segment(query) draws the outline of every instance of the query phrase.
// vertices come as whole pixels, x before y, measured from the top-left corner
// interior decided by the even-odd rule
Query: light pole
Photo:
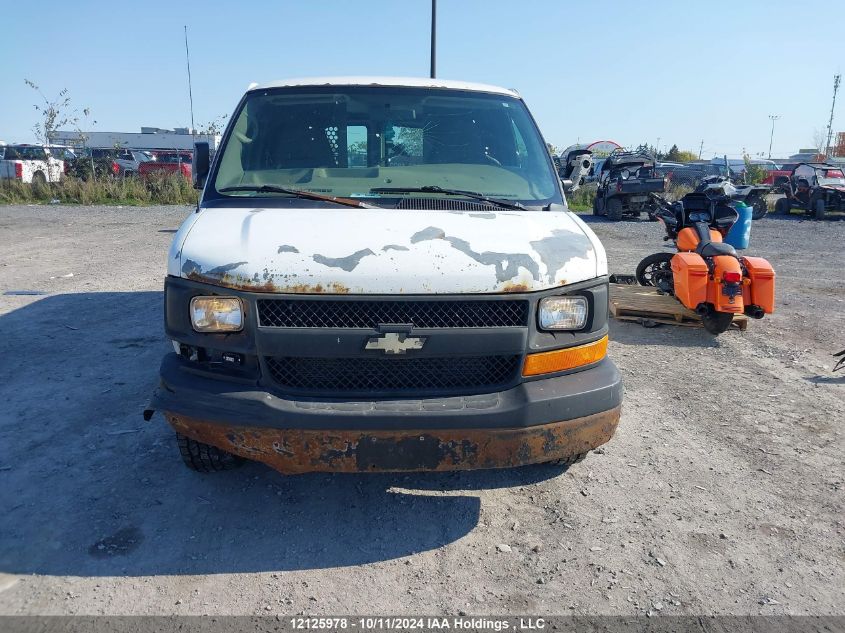
[[[188,44],[187,27],[185,24],[184,28],[186,55],[187,68],[188,82],[190,106],[191,124],[191,134],[194,134],[194,118],[193,105],[191,81],[191,75],[189,51]]]
[[[773,137],[775,125],[775,121],[781,117],[778,115],[769,115],[769,119],[772,121],[772,125],[770,139],[770,144],[768,154],[768,159],[771,159],[772,153],[772,149]]]
[[[436,73],[436,0],[432,0],[431,11],[431,32],[430,55],[430,77],[435,79]]]

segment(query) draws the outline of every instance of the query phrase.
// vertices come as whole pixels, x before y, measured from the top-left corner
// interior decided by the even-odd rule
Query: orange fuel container
[[[673,275],[675,297],[684,305],[693,311],[699,303],[707,301],[708,268],[700,254],[681,252],[673,256],[671,262],[671,267]]]
[[[775,273],[770,263],[763,258],[755,257],[743,257],[742,260],[745,266],[751,281],[750,296],[751,294],[751,303],[762,308],[766,314],[770,314],[774,312],[775,289]]]

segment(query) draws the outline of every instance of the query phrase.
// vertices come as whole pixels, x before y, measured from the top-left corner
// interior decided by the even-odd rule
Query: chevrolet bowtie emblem
[[[390,332],[380,336],[369,338],[364,349],[371,350],[380,350],[387,354],[404,354],[409,350],[418,350],[423,348],[426,338],[424,337],[413,337],[403,334],[394,332]]]

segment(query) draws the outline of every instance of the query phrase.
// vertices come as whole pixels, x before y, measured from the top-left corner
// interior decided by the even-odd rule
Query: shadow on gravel
[[[815,375],[817,376],[805,377],[808,382],[815,384],[845,384],[845,375]]]
[[[546,466],[500,471],[443,474],[313,475],[285,477],[259,464],[249,464],[238,470],[210,475],[195,474],[182,465],[172,432],[159,415],[147,424],[140,416],[157,381],[158,362],[168,348],[162,332],[162,292],[136,293],[86,293],[48,296],[1,316],[0,368],[0,500],[0,573],[87,576],[201,574],[296,570],[356,565],[392,559],[439,548],[467,535],[479,521],[480,497],[459,491],[526,485],[561,474],[564,468]]]
[[[627,345],[664,345],[674,347],[718,348],[720,346],[719,337],[730,336],[741,336],[742,332],[731,330],[716,337],[702,328],[660,324],[656,327],[645,327],[637,322],[621,321],[610,318],[610,340],[619,343]]]

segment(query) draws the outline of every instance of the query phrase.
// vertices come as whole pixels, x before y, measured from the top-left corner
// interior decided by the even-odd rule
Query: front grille
[[[436,392],[484,389],[503,385],[513,381],[520,366],[520,356],[516,355],[499,356],[430,358],[332,358],[266,357],[265,361],[274,380],[280,387],[302,391],[323,392],[339,395],[367,392],[388,392],[397,390],[432,393]]]
[[[528,302],[524,300],[492,300],[488,301],[468,300],[445,301],[359,300],[310,300],[258,299],[259,325],[266,327],[293,328],[358,328],[375,329],[381,324],[411,324],[417,328],[456,328],[525,327],[528,320]]]

